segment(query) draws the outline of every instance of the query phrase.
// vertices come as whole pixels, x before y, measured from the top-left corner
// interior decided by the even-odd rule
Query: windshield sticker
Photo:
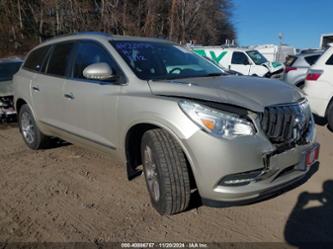
[[[146,43],[142,42],[121,42],[115,44],[116,49],[119,51],[129,59],[129,60],[134,61],[146,61],[147,59],[142,53],[141,51],[148,50],[150,50],[154,48],[153,45]]]

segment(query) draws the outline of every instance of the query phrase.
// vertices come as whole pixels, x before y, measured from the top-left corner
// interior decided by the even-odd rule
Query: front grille
[[[302,102],[291,104],[270,106],[265,108],[264,114],[262,115],[261,122],[262,129],[272,143],[277,144],[296,143],[300,141],[304,137],[308,130],[310,125],[312,115],[306,100],[300,101]]]

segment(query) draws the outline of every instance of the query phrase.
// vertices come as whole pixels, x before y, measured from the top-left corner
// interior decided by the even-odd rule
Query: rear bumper
[[[321,98],[310,96],[308,96],[309,103],[311,107],[311,111],[318,116],[322,117],[322,118],[326,117],[326,111],[330,100]]]
[[[326,111],[331,98],[332,98],[332,94],[331,93],[332,89],[329,84],[325,83],[327,82],[322,82],[318,80],[319,81],[313,82],[306,82],[304,87],[303,90],[309,102],[311,109],[312,112],[318,116],[323,117],[327,116],[326,115]]]

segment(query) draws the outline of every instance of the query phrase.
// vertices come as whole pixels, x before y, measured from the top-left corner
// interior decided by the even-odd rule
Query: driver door
[[[244,75],[248,75],[250,74],[251,64],[246,54],[242,52],[233,52],[231,62],[230,69],[234,71],[238,72]]]
[[[117,135],[116,130],[117,107],[118,97],[125,77],[107,50],[102,45],[97,42],[88,40],[90,41],[81,41],[77,43],[75,53],[72,64],[72,76],[65,82],[64,89],[65,114],[66,130],[80,138],[111,149],[115,147]],[[95,63],[103,63],[107,63],[113,71],[113,73],[117,76],[117,80],[110,82],[86,79],[83,75],[83,70],[88,66]]]

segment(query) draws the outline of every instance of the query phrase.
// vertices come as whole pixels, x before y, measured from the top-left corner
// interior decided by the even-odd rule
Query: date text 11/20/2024
[[[190,242],[186,243],[144,243],[141,242],[137,243],[121,243],[121,247],[124,248],[208,248],[208,245],[205,243]]]

